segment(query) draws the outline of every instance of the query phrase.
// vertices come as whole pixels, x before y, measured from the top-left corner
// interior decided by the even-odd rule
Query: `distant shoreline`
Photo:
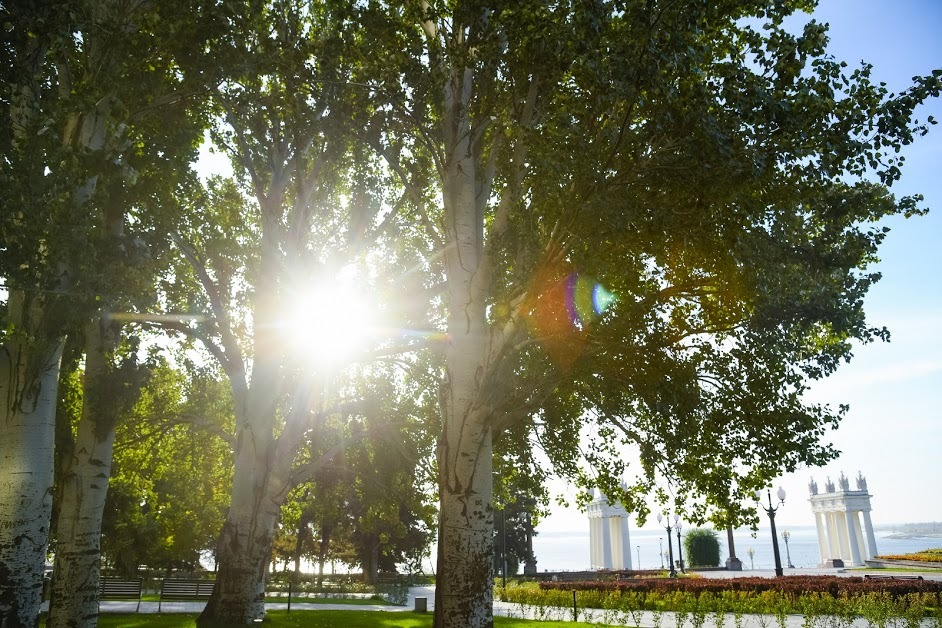
[[[898,532],[884,536],[883,538],[896,539],[942,539],[942,533],[919,533]]]

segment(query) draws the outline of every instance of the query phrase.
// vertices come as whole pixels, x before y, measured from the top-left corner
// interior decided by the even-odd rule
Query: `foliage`
[[[875,557],[876,559],[893,560],[901,560],[925,562],[938,563],[942,563],[942,548],[924,550],[907,554],[893,555],[882,555]]]
[[[714,567],[720,565],[720,546],[717,534],[713,529],[698,528],[687,531],[683,538],[685,553],[689,565],[693,567],[701,566],[708,567]]]
[[[816,576],[786,576],[779,578],[769,578],[749,577],[726,579],[696,578],[666,579],[636,579],[620,581],[540,582],[539,588],[547,590],[590,590],[594,589],[603,590],[651,592],[666,593],[676,591],[684,591],[698,593],[709,591],[715,593],[726,591],[738,591],[756,593],[772,591],[788,594],[797,594],[809,592],[826,593],[838,598],[843,593],[886,592],[896,597],[910,593],[942,593],[942,582],[931,580],[875,580],[858,577]]]
[[[232,407],[227,388],[213,369],[192,367],[185,373],[164,363],[155,372],[134,408],[122,420],[117,431],[113,475],[104,513],[102,550],[107,562],[123,575],[132,576],[141,564],[162,568],[199,569],[199,553],[213,549],[214,539],[225,513],[225,497],[230,480],[229,460],[231,453],[225,438],[232,426]]]
[[[495,588],[495,597],[504,601],[534,607],[571,607],[573,591],[577,591],[580,605],[592,608],[678,612],[698,621],[708,615],[731,614],[737,626],[745,613],[781,617],[788,614],[802,614],[813,619],[825,615],[834,618],[851,618],[862,615],[872,620],[876,618],[942,617],[942,608],[939,587],[934,591],[883,591],[875,587],[856,588],[852,586],[819,590],[814,584],[802,587],[768,588],[755,587],[697,588],[659,587],[646,589],[605,586],[580,588],[577,583],[566,583],[571,587],[557,586],[544,587],[531,583],[514,583],[505,588]],[[686,582],[711,582],[710,578]]]

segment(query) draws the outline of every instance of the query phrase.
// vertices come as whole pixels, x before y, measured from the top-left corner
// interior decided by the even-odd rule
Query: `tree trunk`
[[[440,504],[438,576],[436,590],[435,627],[490,628],[493,624],[492,591],[493,516],[492,499],[492,441],[488,407],[481,394],[481,381],[486,377],[487,333],[484,284],[481,277],[483,254],[482,243],[483,219],[477,200],[477,173],[469,114],[472,86],[472,69],[456,68],[452,69],[444,91],[445,113],[444,138],[447,157],[443,183],[446,237],[445,257],[448,291],[448,340],[445,382],[442,393],[443,427],[438,447]]]
[[[206,607],[198,619],[198,625],[250,625],[264,618],[265,609],[264,600],[266,568],[269,562],[274,525],[277,517],[270,512],[258,511],[258,518],[250,516],[240,521],[234,518],[231,510],[219,540],[219,565],[214,592]],[[232,511],[237,510],[234,503]]]
[[[101,524],[110,478],[115,428],[120,406],[109,391],[117,384],[110,356],[118,345],[119,325],[97,317],[86,326],[86,344],[83,406],[71,459],[66,461],[62,481],[57,527],[56,557],[50,602],[49,627],[75,628],[85,626],[92,628],[97,625],[101,558]]]
[[[247,625],[263,619],[265,613],[264,592],[267,567],[271,557],[271,547],[281,504],[269,494],[265,480],[268,474],[264,464],[267,456],[255,456],[254,464],[246,464],[247,457],[254,455],[253,439],[244,434],[237,458],[233,483],[233,496],[232,503],[217,546],[219,569],[213,594],[198,620],[198,625]]]
[[[363,565],[363,573],[364,583],[368,585],[375,585],[378,583],[379,567],[379,557],[380,543],[378,535],[371,535],[368,541],[368,550],[366,556],[366,560]]]
[[[0,349],[0,495],[0,626],[36,626],[38,622],[48,539],[54,475],[55,413],[62,342],[44,340],[39,332],[44,314],[42,304],[37,300],[29,300],[21,291],[13,290],[9,296],[9,321],[15,328]]]

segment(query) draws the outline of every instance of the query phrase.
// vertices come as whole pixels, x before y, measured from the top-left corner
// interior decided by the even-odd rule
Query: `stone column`
[[[822,513],[818,512],[815,512],[815,519],[820,557],[819,563],[822,564],[830,558],[829,554],[827,537],[822,520]]]
[[[874,532],[869,511],[865,510],[861,513],[863,514],[864,526],[866,534],[868,549],[868,559],[874,558],[878,553]]]
[[[850,562],[851,558],[848,535],[848,531],[845,518],[840,516],[839,511],[834,513],[835,525],[837,531],[839,550],[839,557],[846,562]]]
[[[857,529],[855,522],[854,512],[849,509],[845,511],[845,516],[848,538],[849,554],[854,565],[861,565],[862,563],[858,540]]]
[[[862,531],[858,510],[853,511],[854,534],[861,559],[861,564],[867,559],[867,551],[864,537]]]
[[[598,568],[598,548],[599,546],[597,530],[597,519],[593,518],[589,518],[590,534],[590,569],[594,570]]]
[[[629,570],[633,569],[631,545],[627,518],[621,517],[619,519],[619,523],[621,542],[623,553],[623,569]]]
[[[836,559],[840,558],[840,549],[838,536],[838,532],[835,525],[835,513],[831,512],[824,513],[827,530],[828,546],[828,550],[829,554],[828,559]]]
[[[599,521],[602,523],[602,567],[608,570],[612,570],[612,548],[610,528],[610,518],[605,517]]]

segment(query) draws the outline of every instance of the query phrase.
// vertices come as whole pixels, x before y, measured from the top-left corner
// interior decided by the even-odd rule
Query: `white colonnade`
[[[587,509],[590,531],[590,569],[595,570],[632,570],[630,537],[628,527],[628,512],[619,504],[613,504],[599,491],[593,491],[593,498]]]
[[[813,479],[809,484],[810,500],[815,518],[821,560],[818,566],[827,567],[836,567],[856,565],[863,565],[864,561],[872,559],[877,553],[876,542],[870,515],[871,508],[866,479],[859,472],[856,481],[856,490],[851,490],[849,480],[841,473],[837,488],[828,477],[824,493],[819,493],[817,484]]]

